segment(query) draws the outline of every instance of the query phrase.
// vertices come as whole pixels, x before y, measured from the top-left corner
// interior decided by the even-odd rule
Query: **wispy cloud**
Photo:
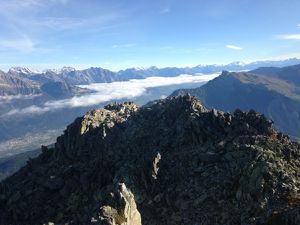
[[[0,103],[3,102],[10,102],[14,100],[24,100],[31,99],[41,96],[41,94],[37,94],[23,95],[19,94],[17,95],[8,95],[0,96]]]
[[[229,44],[229,45],[224,46],[229,49],[236,50],[243,50],[243,48],[239,46]]]
[[[50,1],[42,0],[25,0],[27,1],[21,0],[11,0],[9,1],[0,1],[0,11],[5,13],[7,15],[10,13],[20,12],[24,13],[28,10],[35,10],[42,7],[45,8],[45,7],[49,7],[49,5],[53,5],[57,6],[58,4],[65,5],[70,1],[68,0],[48,0]]]
[[[39,0],[25,0],[27,1],[19,0],[12,0],[10,1],[0,1],[0,11],[2,12],[9,13],[13,13],[17,11],[26,10],[30,9],[44,5],[45,1]]]
[[[42,27],[46,27],[51,29],[60,30],[64,30],[77,28],[86,24],[87,22],[86,20],[79,18],[61,17],[44,17],[39,20],[35,20],[31,21],[32,24],[36,26]]]
[[[83,28],[83,29],[88,30],[96,27],[98,31],[99,30],[105,28],[111,28],[113,23],[114,22],[122,17],[120,14],[114,13],[109,13],[105,14],[100,15],[102,16],[97,16],[86,18],[64,17],[45,17],[41,18],[38,20],[26,21],[26,23],[30,23],[35,26],[41,29],[42,28],[50,28],[50,29],[62,31],[63,30],[67,30]]]
[[[105,25],[110,22],[121,17],[121,13],[118,11],[113,11],[113,10],[101,13],[102,14],[95,14],[95,13],[88,15],[85,14],[74,17],[66,16],[61,16],[70,14],[65,14],[59,13],[66,4],[69,3],[69,0],[48,0],[50,1],[42,0],[11,0],[9,1],[0,1],[0,18],[6,19],[9,24],[7,25],[20,29],[26,28],[29,30],[35,30],[39,28],[50,29],[48,28],[59,30],[76,28],[83,27],[87,27]],[[58,4],[65,5],[63,6],[59,6]],[[56,9],[58,7],[62,8]],[[54,8],[55,10],[50,10]]]
[[[89,33],[97,34],[97,37],[108,33],[120,26],[126,20],[122,19],[127,16],[125,10],[121,9],[114,5],[109,9],[104,11],[100,14],[93,8],[89,8],[91,13],[82,12],[78,13],[78,2],[67,0],[16,0],[4,1],[0,0],[0,19],[2,22],[0,27],[3,32],[0,38],[0,51],[8,51],[9,54],[13,55],[15,50],[17,51],[30,52],[34,50],[38,53],[46,48],[50,50],[58,47],[57,43],[69,44],[66,40],[74,38],[74,32],[76,32],[76,37],[82,34],[86,34],[87,39],[91,39]],[[76,13],[71,14],[72,10]],[[65,13],[65,11],[70,13]]]
[[[34,42],[28,37],[27,36],[23,36],[23,37],[16,39],[0,39],[0,51],[12,50],[16,50],[26,52],[32,52],[35,46]]]
[[[144,79],[131,80],[124,82],[102,83],[93,84],[89,85],[83,85],[79,87],[90,89],[96,93],[81,96],[77,96],[69,99],[60,100],[56,101],[49,101],[40,106],[34,105],[25,108],[12,110],[3,116],[24,115],[41,114],[49,111],[53,111],[65,108],[85,107],[95,105],[106,102],[114,100],[127,99],[131,99],[142,95],[150,88],[172,85],[187,83],[195,83],[206,82],[218,76],[218,74],[211,75],[199,75],[195,76],[191,75],[181,75],[177,77],[151,77]]]
[[[280,35],[276,36],[280,39],[289,40],[300,40],[300,34],[287,34],[285,35]]]

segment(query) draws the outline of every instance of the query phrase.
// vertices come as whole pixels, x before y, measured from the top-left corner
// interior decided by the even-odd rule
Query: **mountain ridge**
[[[213,107],[225,111],[233,111],[237,108],[244,110],[248,110],[253,109],[265,114],[266,116],[274,121],[276,127],[297,139],[299,138],[300,126],[298,122],[300,117],[300,88],[298,81],[300,73],[285,73],[286,69],[294,71],[300,66],[295,64],[295,66],[285,67],[277,69],[271,68],[260,68],[256,70],[247,72],[229,72],[225,71],[218,77],[210,81],[206,84],[200,87],[193,89],[183,89],[175,91],[171,96],[184,95],[188,93],[197,97],[209,107]],[[280,71],[279,75],[273,71],[277,72]]]

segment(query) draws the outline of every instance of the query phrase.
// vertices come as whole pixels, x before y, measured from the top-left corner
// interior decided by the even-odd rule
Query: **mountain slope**
[[[39,155],[41,151],[39,150],[41,149],[36,149],[38,150],[34,150],[23,153],[18,154],[10,157],[0,158],[0,181],[18,171],[21,167],[25,166],[27,161],[31,158],[33,158]]]
[[[3,95],[15,95],[20,94],[24,95],[35,94],[41,93],[40,92],[38,84],[30,80],[23,77],[20,77],[16,75],[11,74],[9,75],[5,73],[2,71],[0,71],[0,96]]]
[[[71,85],[65,82],[48,82],[44,84],[40,87],[40,88],[42,92],[56,99],[68,98],[73,97],[73,96],[83,94],[88,93],[91,91]]]
[[[300,145],[292,142],[288,137],[277,132],[272,127],[272,123],[263,116],[253,111],[247,112],[237,111],[233,114],[207,109],[195,98],[190,96],[180,96],[159,101],[151,106],[139,108],[132,103],[108,105],[103,109],[94,110],[75,120],[58,139],[53,149],[43,148],[43,152],[38,158],[30,160],[26,166],[0,184],[0,224],[42,224],[50,222],[61,224],[115,224],[119,225],[188,224],[270,224],[295,225],[300,223],[296,216],[299,211],[299,201]]]
[[[285,132],[295,137],[299,138],[300,128],[300,104],[299,100],[300,92],[300,88],[294,84],[278,78],[279,77],[241,72],[239,73],[235,73],[223,72],[220,76],[199,88],[182,90],[175,91],[171,96],[174,96],[188,93],[199,98],[207,107],[216,108],[225,111],[233,111],[237,108],[244,110],[248,110],[253,109],[266,115],[266,116],[274,121],[276,127]]]
[[[267,75],[279,78],[280,79],[288,82],[295,85],[300,86],[300,64],[297,65],[296,65],[280,68],[275,67],[271,68],[267,67],[259,68],[255,70],[251,71],[251,73],[263,75]]]
[[[32,77],[31,79],[36,80],[43,82],[48,81],[63,81],[67,83],[69,85],[83,85],[93,83],[103,83],[117,81],[118,79],[117,75],[113,72],[105,69],[92,67],[88,69],[82,70],[77,70],[73,68],[69,67],[65,67],[58,71],[53,71],[49,70],[44,73],[37,74]]]

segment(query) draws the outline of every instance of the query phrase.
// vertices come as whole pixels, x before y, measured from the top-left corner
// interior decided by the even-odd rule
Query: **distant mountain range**
[[[225,111],[233,111],[237,108],[244,110],[248,110],[253,109],[264,114],[275,122],[275,126],[281,130],[289,134],[295,138],[300,138],[300,65],[295,65],[281,68],[269,67],[263,67],[247,72],[229,72],[225,71],[218,77],[204,85],[198,88],[192,89],[183,89],[175,91],[172,96],[187,94],[188,93],[199,98],[204,104],[212,108],[216,108]]]
[[[117,73],[120,78],[125,79],[138,79],[147,77],[152,76],[177,76],[181,74],[195,74],[199,73],[206,74],[218,73],[224,70],[231,71],[240,71],[251,70],[256,69],[262,67],[281,67],[293,65],[300,64],[300,59],[294,58],[283,60],[278,61],[272,60],[259,61],[248,63],[239,62],[239,61],[227,64],[221,65],[216,64],[210,65],[200,65],[193,67],[185,67],[181,68],[177,67],[170,67],[162,68],[152,67],[145,69],[136,68],[132,68],[124,70],[122,70]]]
[[[300,59],[294,58],[280,61],[260,61],[249,63],[235,62],[224,65],[200,65],[193,67],[183,67],[185,68],[174,67],[158,68],[153,66],[145,69],[137,68],[131,68],[115,72],[98,67],[93,67],[83,70],[77,70],[71,67],[64,67],[60,70],[46,70],[42,72],[31,71],[30,69],[21,67],[13,67],[6,73],[0,70],[0,83],[1,87],[0,91],[0,95],[31,94],[43,93],[48,94],[57,98],[61,98],[80,93],[83,91],[78,88],[73,88],[74,85],[82,85],[94,83],[99,83],[119,81],[124,81],[132,79],[141,79],[153,76],[170,77],[177,76],[181,74],[195,74],[199,73],[206,74],[216,73],[223,70],[232,71],[237,71],[252,70],[261,67],[280,67],[298,64],[300,64]],[[49,87],[51,87],[51,91],[49,91]]]
[[[84,79],[90,82],[94,82],[89,75],[79,76],[75,70],[64,68],[58,74],[53,71],[47,71],[42,73],[38,73],[30,70],[27,68],[15,67],[10,69],[7,73],[0,71],[0,76],[2,88],[1,87],[0,95],[13,95],[20,94],[24,95],[37,94],[43,94],[48,95],[55,98],[64,98],[80,94],[86,90],[84,90],[73,85],[84,83]]]

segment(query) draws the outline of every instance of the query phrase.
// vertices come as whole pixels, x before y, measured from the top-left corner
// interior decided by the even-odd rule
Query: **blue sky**
[[[165,0],[29,0],[0,0],[0,68],[5,69],[11,66],[26,66],[39,69],[48,68],[57,68],[63,66],[73,66],[77,68],[86,68],[92,66],[98,66],[114,70],[132,67],[163,66],[190,66],[200,64],[215,64],[228,63],[234,61],[251,61],[267,59],[279,59],[293,57],[300,57],[300,0]]]

